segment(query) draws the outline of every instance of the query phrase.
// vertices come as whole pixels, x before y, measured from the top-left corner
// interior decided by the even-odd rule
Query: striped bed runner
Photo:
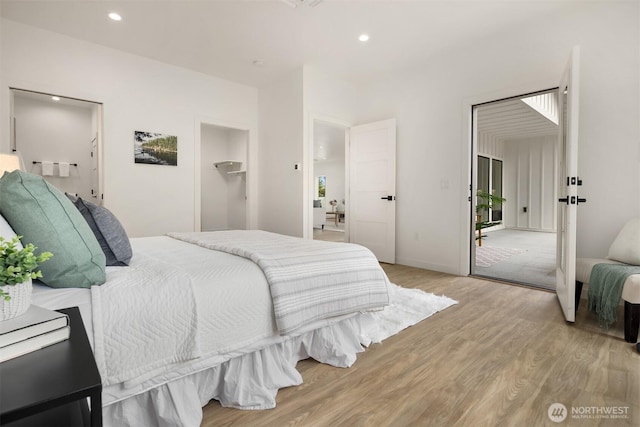
[[[353,244],[309,240],[257,230],[233,230],[227,231],[180,233],[168,233],[170,237],[210,249],[237,255],[251,260],[261,267],[270,286],[277,326],[281,335],[289,334],[310,322],[362,311],[379,309],[389,304],[388,286],[389,281],[374,255],[366,248]]]

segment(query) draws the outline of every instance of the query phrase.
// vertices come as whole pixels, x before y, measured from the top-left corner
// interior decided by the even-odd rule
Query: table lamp
[[[0,176],[4,175],[5,172],[10,172],[14,170],[21,170],[20,163],[20,159],[18,155],[12,154],[0,153]]]

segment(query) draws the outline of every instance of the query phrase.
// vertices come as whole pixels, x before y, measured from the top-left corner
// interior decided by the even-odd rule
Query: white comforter
[[[374,258],[354,245],[336,245],[344,251],[336,258],[330,253],[337,248],[319,244],[320,253],[303,240],[283,237],[270,233],[230,232],[222,234],[227,246],[232,239],[252,243],[254,261],[164,236],[133,240],[134,256],[129,267],[108,268],[106,284],[91,289],[91,305],[94,353],[106,390],[113,385],[117,390],[112,398],[119,399],[131,392],[143,390],[196,369],[200,369],[276,340],[284,332],[294,336],[361,311],[388,304],[388,280]],[[285,304],[284,328],[278,329],[273,305]],[[280,299],[274,299],[274,284],[269,285],[265,273],[270,277],[279,276],[275,284],[280,286]],[[307,253],[308,266],[290,261],[294,255]],[[306,289],[304,293],[289,292],[295,288]],[[290,310],[297,303],[306,310]],[[285,264],[285,270],[278,270],[274,264]],[[202,233],[209,239],[219,233]],[[334,275],[320,274],[319,268]],[[336,286],[324,292],[326,285]],[[339,291],[338,287],[345,287],[346,293]],[[256,255],[256,243],[261,249]],[[281,245],[285,250],[274,249]]]
[[[268,287],[263,273],[255,263],[239,257],[203,248],[164,236],[133,240],[134,256],[129,267],[108,269],[106,284],[92,289],[92,307],[94,338],[94,350],[104,384],[124,383],[125,388],[131,388],[161,374],[169,375],[181,366],[196,358],[204,360],[219,354],[225,354],[245,347],[264,338],[277,335]],[[102,302],[109,295],[109,302]],[[178,355],[171,359],[172,352]],[[192,326],[191,332],[186,328]]]
[[[131,267],[110,270],[108,280],[104,285],[91,287],[94,339],[94,355],[105,386],[133,380],[142,381],[165,371],[168,366],[200,357],[198,326],[199,320],[195,294],[191,278],[185,271],[145,254],[137,254]]]

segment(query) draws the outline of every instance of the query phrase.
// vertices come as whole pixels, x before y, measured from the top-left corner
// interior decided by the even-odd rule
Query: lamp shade
[[[20,164],[20,159],[18,155],[10,154],[0,153],[0,176],[4,175],[5,172],[10,172],[19,169],[21,169]]]

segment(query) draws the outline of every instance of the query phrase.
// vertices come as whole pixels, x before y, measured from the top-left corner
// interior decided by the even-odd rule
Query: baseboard
[[[430,263],[419,260],[409,258],[401,257],[396,257],[396,264],[404,265],[408,266],[450,274],[458,276],[461,274],[455,266]]]

